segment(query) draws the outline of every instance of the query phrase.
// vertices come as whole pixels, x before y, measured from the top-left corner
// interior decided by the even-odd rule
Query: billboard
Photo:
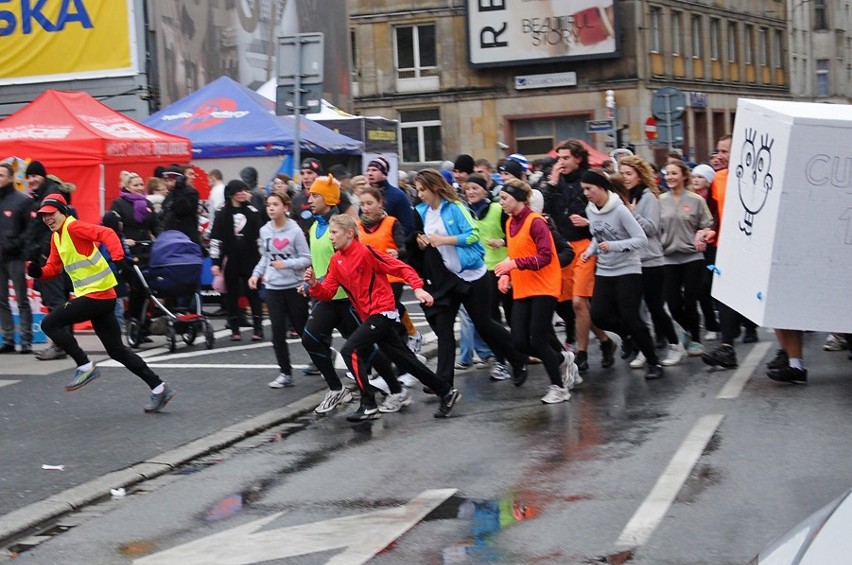
[[[133,75],[137,73],[137,64],[133,0],[4,0],[0,5],[0,85],[44,82]]]
[[[554,61],[614,57],[619,55],[615,8],[615,0],[541,0],[534,2],[499,0],[466,0],[466,18],[469,61],[472,67],[505,66],[524,64],[546,64]]]

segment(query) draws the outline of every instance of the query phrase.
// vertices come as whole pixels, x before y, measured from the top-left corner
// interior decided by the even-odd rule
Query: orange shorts
[[[593,294],[596,262],[596,257],[591,257],[585,264],[580,258],[592,241],[583,239],[569,242],[575,254],[575,258],[566,270],[567,280],[564,280],[563,291],[572,297],[577,296],[591,298]]]

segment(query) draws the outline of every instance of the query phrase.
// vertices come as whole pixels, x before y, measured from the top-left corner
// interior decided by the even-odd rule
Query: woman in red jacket
[[[60,275],[64,268],[73,283],[75,297],[62,308],[52,310],[42,321],[42,329],[55,345],[69,354],[78,365],[74,374],[65,387],[66,391],[78,390],[99,376],[99,370],[90,360],[71,333],[60,331],[64,328],[80,322],[91,321],[94,331],[103,344],[108,355],[145,381],[151,390],[150,400],[144,408],[145,412],[159,412],[175,395],[175,391],[159,378],[142,359],[122,343],[120,328],[114,314],[117,280],[106,260],[97,248],[104,243],[120,274],[128,269],[124,256],[124,250],[117,235],[111,229],[76,220],[70,213],[64,197],[59,194],[50,194],[43,200],[38,212],[39,217],[52,232],[50,254],[44,266],[34,261],[28,266],[28,274],[35,279],[50,279]]]

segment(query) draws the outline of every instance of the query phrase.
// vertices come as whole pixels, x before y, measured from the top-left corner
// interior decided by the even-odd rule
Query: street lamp
[[[613,125],[610,134],[614,148],[620,147],[618,131],[618,110],[616,105],[614,89],[605,91],[605,105],[607,109],[607,117],[611,120]]]

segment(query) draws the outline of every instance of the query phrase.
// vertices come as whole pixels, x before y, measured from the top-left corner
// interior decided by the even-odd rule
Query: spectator
[[[15,352],[15,325],[10,305],[9,288],[10,282],[14,288],[20,321],[20,354],[32,354],[33,326],[32,310],[29,301],[25,270],[25,263],[22,256],[27,228],[30,220],[30,199],[22,192],[17,190],[14,185],[14,170],[10,164],[2,163],[0,167],[0,326],[2,326],[3,343],[0,347],[0,353],[8,353]]]
[[[383,157],[379,156],[369,162],[366,173],[369,184],[378,188],[382,191],[384,206],[388,214],[398,219],[407,235],[411,234],[414,228],[413,213],[410,200],[402,190],[391,184],[387,179],[390,168],[388,161]]]
[[[176,230],[182,232],[192,241],[200,246],[201,242],[200,238],[198,218],[199,193],[188,182],[180,167],[174,167],[164,173],[167,184],[174,184],[169,193],[165,198],[162,205],[163,211],[163,228],[169,230]]]
[[[225,186],[223,182],[223,175],[219,169],[211,169],[208,174],[208,182],[210,187],[210,191],[208,201],[208,216],[211,223],[212,224],[216,212],[224,205],[225,201],[224,192]]]
[[[265,207],[266,191],[258,183],[258,172],[256,168],[249,166],[242,169],[239,174],[243,182],[249,187],[250,195],[250,202],[253,207],[260,212],[265,219]]]

